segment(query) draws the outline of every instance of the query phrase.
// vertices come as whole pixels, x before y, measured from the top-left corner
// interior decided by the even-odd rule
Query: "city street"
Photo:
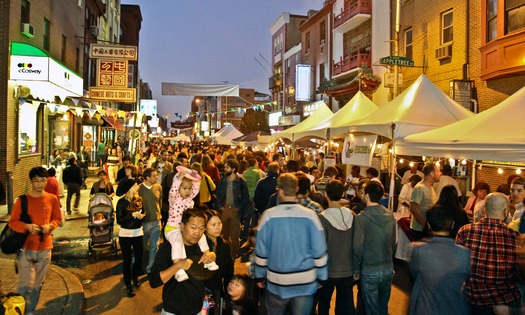
[[[84,315],[103,314],[159,314],[162,306],[161,294],[162,288],[152,289],[149,285],[146,275],[140,277],[142,284],[138,290],[135,298],[127,298],[122,276],[121,255],[119,250],[117,255],[113,255],[109,246],[101,246],[95,250],[92,256],[88,255],[89,230],[87,226],[87,214],[89,194],[89,190],[82,190],[80,212],[68,217],[68,220],[64,226],[54,231],[53,264],[65,269],[75,275],[80,281],[84,290]],[[389,314],[394,315],[407,314],[410,292],[412,287],[406,263],[396,259],[395,264],[396,273],[389,305]],[[37,309],[39,315],[46,314],[45,306],[48,301],[41,300]],[[243,263],[237,262],[235,268],[236,272],[245,273],[246,269]],[[89,188],[96,178],[92,177],[86,182]],[[118,240],[119,225],[115,225],[115,236]],[[66,196],[60,199],[65,207]],[[0,258],[5,258],[6,256],[0,253]],[[1,229],[5,223],[0,223]]]

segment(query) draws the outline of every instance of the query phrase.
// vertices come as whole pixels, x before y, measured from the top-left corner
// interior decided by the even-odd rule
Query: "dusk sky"
[[[149,83],[153,93],[153,98],[158,100],[159,108],[158,112],[162,117],[171,112],[170,122],[175,120],[173,113],[179,113],[185,116],[190,110],[191,97],[169,96],[161,96],[161,82],[212,84],[219,84],[227,81],[232,84],[239,84],[241,88],[253,88],[257,91],[269,94],[268,82],[271,72],[271,52],[272,46],[269,28],[282,12],[288,12],[292,14],[306,15],[309,9],[320,10],[324,0],[137,0],[122,0],[122,4],[131,4],[140,5],[143,20],[140,33],[139,56],[139,68],[140,76],[145,82]],[[254,58],[258,60],[264,67],[260,66]]]

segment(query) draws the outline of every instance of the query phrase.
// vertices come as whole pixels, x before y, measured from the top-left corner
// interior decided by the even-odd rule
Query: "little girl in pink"
[[[182,166],[177,166],[178,173],[174,176],[172,186],[169,192],[169,216],[165,230],[165,236],[172,246],[172,259],[174,263],[182,259],[187,259],[180,229],[182,214],[186,209],[193,208],[194,204],[193,198],[199,193],[200,184],[201,180],[201,176],[195,171]],[[204,233],[198,243],[199,247],[204,254],[209,253],[209,248]],[[180,269],[175,275],[175,279],[180,282],[188,279],[188,276],[184,269]],[[213,260],[212,262],[204,265],[204,267],[210,270],[216,270],[219,268]]]

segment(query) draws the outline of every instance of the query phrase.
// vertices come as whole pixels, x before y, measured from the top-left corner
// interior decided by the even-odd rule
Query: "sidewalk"
[[[82,314],[84,302],[84,289],[79,279],[70,272],[63,268],[51,264],[41,291],[40,299],[37,308],[37,315],[76,314]],[[6,255],[0,252],[0,290],[4,293],[15,292],[17,288],[18,276],[15,271],[15,255]],[[81,190],[81,197],[79,206],[80,211],[67,216],[67,220],[72,220],[87,219],[87,211],[89,203],[89,193],[90,189]],[[9,220],[10,216],[8,213],[7,205],[0,205],[0,231]],[[86,181],[89,188],[98,178],[90,177]],[[62,206],[65,207],[66,199],[67,195],[60,199]],[[73,196],[72,203],[75,201]]]

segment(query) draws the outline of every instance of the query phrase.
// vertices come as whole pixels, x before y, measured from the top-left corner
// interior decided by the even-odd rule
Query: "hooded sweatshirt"
[[[353,267],[354,273],[384,271],[384,270],[393,269],[393,262],[392,258],[396,240],[395,227],[396,229],[396,222],[391,212],[381,205],[367,206],[356,218],[354,224],[353,255]]]
[[[320,213],[320,220],[324,228],[327,241],[328,253],[328,278],[343,278],[353,276],[352,263],[352,251],[353,231],[352,227],[354,223],[354,213],[349,209],[345,207],[339,208],[329,208]]]

